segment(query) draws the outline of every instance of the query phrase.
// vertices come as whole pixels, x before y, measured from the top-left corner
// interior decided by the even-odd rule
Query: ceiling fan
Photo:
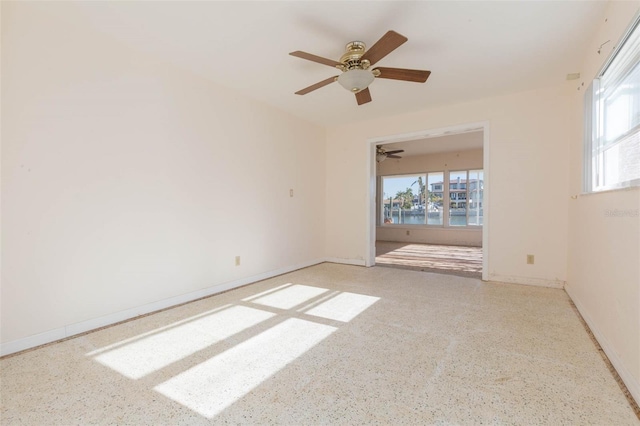
[[[379,61],[408,40],[407,38],[394,31],[389,31],[367,50],[365,44],[360,41],[352,41],[346,45],[345,52],[338,61],[325,58],[300,51],[291,52],[290,55],[322,64],[337,68],[342,71],[342,74],[331,77],[296,92],[294,94],[303,95],[337,81],[346,89],[355,94],[359,106],[372,100],[368,86],[377,78],[382,78],[424,83],[430,75],[431,71],[407,69],[378,67],[373,69],[369,68]]]
[[[388,158],[394,158],[396,159],[403,158],[395,154],[404,152],[404,150],[400,150],[386,151],[382,146],[378,145],[377,147],[376,145],[376,160],[377,162],[381,162],[387,159]]]

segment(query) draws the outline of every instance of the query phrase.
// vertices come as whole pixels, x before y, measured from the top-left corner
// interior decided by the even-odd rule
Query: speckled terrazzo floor
[[[322,264],[199,301],[0,360],[1,424],[69,425],[78,424],[187,425],[210,424],[403,424],[640,425],[638,420],[583,327],[562,290],[482,282],[476,279],[405,270]]]

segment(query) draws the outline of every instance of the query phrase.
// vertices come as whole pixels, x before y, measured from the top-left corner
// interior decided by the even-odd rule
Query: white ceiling
[[[387,144],[380,144],[388,151],[400,149],[406,151],[397,155],[404,157],[417,156],[446,152],[458,152],[483,148],[483,131],[473,131],[471,132],[458,133],[447,135],[437,136]]]
[[[149,53],[266,103],[308,120],[327,126],[420,110],[505,93],[563,83],[567,73],[579,72],[580,61],[589,38],[607,3],[600,1],[556,1],[360,1],[160,2],[80,2],[73,5],[83,21],[136,49]],[[332,59],[339,59],[348,41],[359,40],[370,46],[391,28],[410,39],[376,65],[381,66],[432,70],[431,78],[424,84],[378,79],[370,86],[373,102],[358,107],[353,95],[335,83],[303,96],[293,92],[339,73],[330,67],[289,56],[289,52],[299,50]]]

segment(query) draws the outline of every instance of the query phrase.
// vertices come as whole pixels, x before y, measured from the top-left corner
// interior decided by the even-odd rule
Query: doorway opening
[[[464,125],[374,139],[370,139],[370,201],[368,251],[367,266],[378,265],[454,274],[482,278],[486,281],[489,262],[488,253],[489,146],[488,123],[474,123]],[[393,155],[384,156],[380,153],[393,151]]]

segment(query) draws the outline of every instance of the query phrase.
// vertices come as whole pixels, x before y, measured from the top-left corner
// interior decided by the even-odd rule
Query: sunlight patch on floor
[[[272,317],[277,315],[266,311],[242,306],[232,306],[189,321],[184,322],[180,325],[149,333],[145,336],[134,339],[128,343],[117,345],[114,349],[101,350],[99,354],[94,356],[95,360],[131,379],[138,379],[180,360]]]
[[[335,331],[335,327],[294,318],[290,318],[254,337],[158,385],[154,389],[160,393],[208,418],[212,418],[317,344]]]
[[[96,361],[131,379],[139,379],[171,365],[178,366],[180,361],[244,331],[247,335],[246,340],[210,358],[201,355],[205,360],[196,365],[191,363],[188,369],[155,386],[154,390],[208,418],[212,418],[248,393],[337,330],[338,322],[348,323],[378,301],[378,297],[298,284],[287,283],[231,303],[113,344],[87,354]],[[270,328],[255,327],[270,319],[275,320]],[[329,326],[326,320],[336,321]]]
[[[258,298],[251,298],[250,301],[254,303],[281,309],[290,309],[320,295],[327,292],[327,289],[317,287],[295,284],[268,294]]]
[[[311,315],[343,322],[349,322],[380,299],[379,297],[370,296],[346,292],[343,292],[316,306],[304,312]]]

